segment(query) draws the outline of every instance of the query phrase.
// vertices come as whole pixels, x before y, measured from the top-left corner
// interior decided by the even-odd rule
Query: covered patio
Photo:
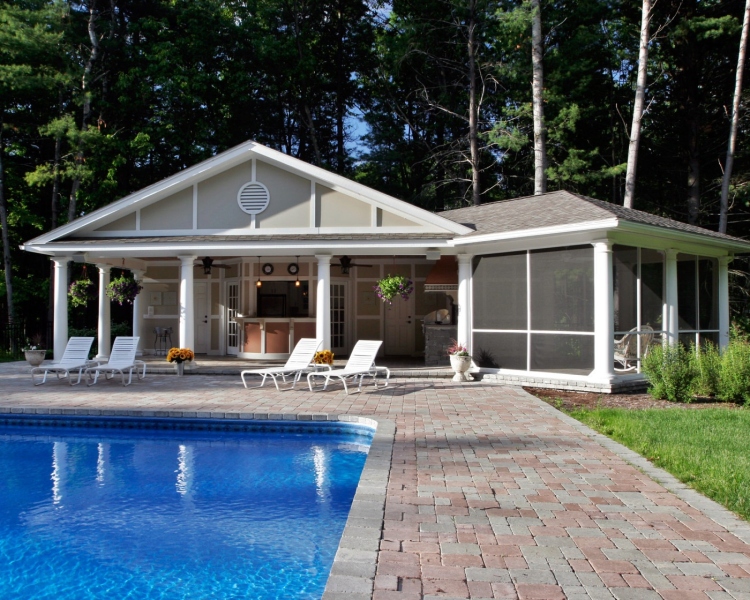
[[[503,382],[610,391],[643,384],[639,363],[653,343],[727,344],[729,333],[728,273],[733,254],[750,252],[750,242],[564,191],[442,212],[431,213],[253,142],[247,142],[24,244],[26,250],[49,255],[55,264],[54,356],[59,357],[68,339],[68,261],[96,264],[99,274],[99,358],[105,358],[111,345],[109,301],[104,293],[113,268],[128,269],[144,288],[133,304],[133,334],[141,337],[140,352],[146,357],[163,353],[167,345],[191,348],[202,358],[224,356],[267,361],[285,359],[300,337],[314,337],[341,358],[361,339],[383,340],[383,357],[447,364],[445,350],[451,338],[467,345],[473,357],[473,369]],[[399,275],[414,282],[414,294],[384,305],[372,289],[386,275]]]

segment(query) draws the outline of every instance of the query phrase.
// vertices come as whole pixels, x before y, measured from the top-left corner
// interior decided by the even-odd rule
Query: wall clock
[[[288,266],[288,273],[292,275],[297,275],[299,271],[299,267],[297,263],[290,263]]]
[[[270,275],[273,273],[274,269],[273,265],[270,263],[264,263],[262,267],[262,271],[264,275]]]

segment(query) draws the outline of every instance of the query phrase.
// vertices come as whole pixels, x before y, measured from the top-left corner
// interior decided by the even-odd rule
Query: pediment
[[[250,235],[286,236],[293,234],[338,233],[370,233],[463,234],[465,227],[342,177],[252,142],[248,142],[133,194],[32,241],[36,243],[75,237],[110,238],[181,235]]]

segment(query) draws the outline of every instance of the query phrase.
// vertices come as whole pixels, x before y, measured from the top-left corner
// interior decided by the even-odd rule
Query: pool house
[[[104,293],[113,269],[127,269],[144,285],[133,306],[133,333],[140,336],[141,354],[163,353],[165,346],[190,347],[199,355],[232,356],[250,359],[283,359],[301,337],[317,337],[337,355],[346,355],[358,339],[382,339],[384,357],[424,357],[426,364],[446,364],[445,348],[452,337],[469,345],[475,369],[490,377],[522,384],[611,391],[642,383],[639,361],[653,343],[710,342],[725,346],[729,335],[728,269],[734,254],[750,252],[750,243],[726,235],[564,191],[432,213],[256,143],[247,142],[23,244],[25,250],[49,255],[55,266],[54,353],[59,360],[68,337],[68,261],[97,265],[99,278],[99,349],[104,357],[111,345],[109,303]],[[403,275],[414,281],[414,293],[389,305],[379,300],[372,287],[385,275]]]

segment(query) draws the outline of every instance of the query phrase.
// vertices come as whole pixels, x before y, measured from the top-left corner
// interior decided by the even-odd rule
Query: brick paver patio
[[[675,482],[672,478],[519,389],[490,383],[455,384],[446,379],[396,379],[386,388],[345,396],[339,385],[326,392],[262,390],[244,390],[238,377],[151,375],[127,388],[113,381],[88,388],[54,381],[34,389],[25,366],[14,363],[0,366],[0,411],[76,409],[81,412],[116,410],[168,411],[180,416],[203,413],[236,418],[244,413],[358,415],[393,420],[396,429],[381,538],[359,552],[372,594],[361,588],[328,592],[327,598],[406,600],[423,598],[620,599],[750,599],[750,533],[747,524]],[[626,461],[626,457],[666,484],[672,492]]]

